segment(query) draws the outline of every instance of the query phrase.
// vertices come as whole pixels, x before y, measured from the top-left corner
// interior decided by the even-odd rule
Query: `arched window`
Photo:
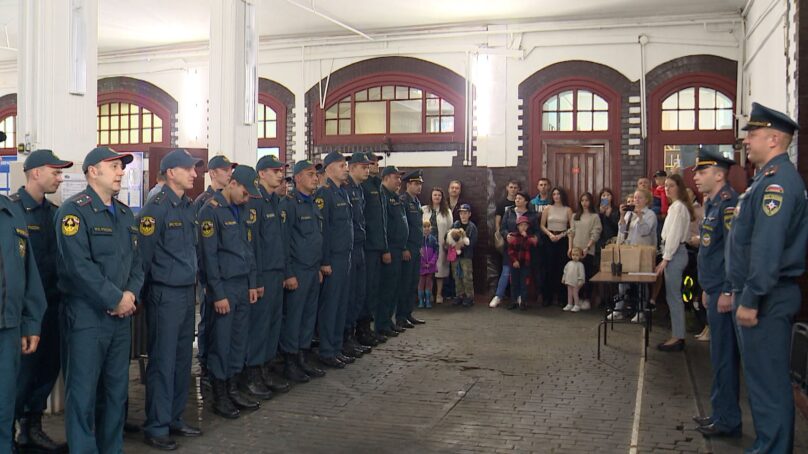
[[[731,130],[733,126],[733,101],[726,95],[714,89],[706,87],[688,87],[672,94],[662,101],[662,131],[686,131],[699,130],[704,131]]]
[[[97,144],[117,147],[121,145],[152,144],[163,144],[164,138],[163,119],[146,108],[133,103],[125,102],[113,102],[97,105]]]
[[[259,93],[259,104],[256,111],[256,122],[258,142],[258,152],[257,159],[270,154],[285,162],[286,158],[287,136],[286,126],[287,108],[281,101],[265,93]]]
[[[16,154],[16,112],[9,113],[4,116],[0,114],[0,131],[4,132],[7,136],[5,141],[0,141],[0,154]]]
[[[551,95],[543,104],[542,111],[542,131],[549,132],[573,132],[609,131],[609,106],[607,101],[602,97],[588,90],[582,89],[570,89]]]

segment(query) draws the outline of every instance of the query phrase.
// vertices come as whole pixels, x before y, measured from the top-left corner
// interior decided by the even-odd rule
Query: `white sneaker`
[[[563,311],[571,311],[573,308],[574,307],[572,303],[568,304],[563,308]]]
[[[581,308],[579,305],[573,305],[573,307],[569,310],[572,312],[578,312],[582,309]]]
[[[490,302],[489,305],[490,308],[496,308],[501,302],[501,301],[500,297],[496,296],[494,296]]]
[[[620,320],[624,319],[623,313],[615,311],[608,314],[607,319],[608,320],[610,321],[615,320]]]
[[[580,309],[583,310],[590,310],[591,308],[591,304],[589,300],[583,300],[582,302],[581,300]]]
[[[638,312],[631,320],[632,323],[641,323],[645,322],[645,317],[644,313],[640,312]]]

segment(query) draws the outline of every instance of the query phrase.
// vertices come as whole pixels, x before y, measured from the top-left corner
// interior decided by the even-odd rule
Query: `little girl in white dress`
[[[561,282],[567,286],[568,303],[563,309],[564,311],[579,312],[581,308],[579,301],[579,292],[585,282],[585,271],[584,266],[581,260],[583,253],[579,247],[574,247],[571,253],[571,260],[565,265]]]

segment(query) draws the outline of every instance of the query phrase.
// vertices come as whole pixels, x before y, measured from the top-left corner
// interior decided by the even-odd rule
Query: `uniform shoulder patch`
[[[254,208],[250,208],[249,211],[249,216],[247,222],[249,224],[254,224],[257,220],[257,210]]]
[[[165,198],[165,192],[161,191],[154,196],[152,200],[154,204],[158,204],[159,205]]]
[[[765,171],[764,176],[772,176],[776,174],[779,168],[777,165],[772,166],[772,167]]]
[[[721,199],[724,200],[729,200],[731,197],[731,193],[728,191],[722,191],[721,194]]]
[[[723,220],[724,226],[726,230],[730,230],[731,226],[731,223],[735,213],[735,207],[733,206],[729,206],[731,207],[726,207],[723,212]]]
[[[207,203],[214,207],[218,207],[219,205],[219,203],[214,199],[209,199]]]
[[[80,217],[71,214],[67,214],[69,215],[64,216],[61,222],[61,231],[64,236],[73,236],[78,233],[80,225]]]
[[[214,224],[212,220],[203,220],[200,224],[201,233],[204,238],[209,238],[213,236],[215,232]]]
[[[784,191],[782,186],[775,184],[771,184],[765,188],[762,200],[761,207],[766,216],[774,216],[779,212],[782,206]]]
[[[321,210],[323,209],[325,204],[324,199],[323,197],[316,197],[314,201],[318,208]]]
[[[17,202],[21,200],[19,193],[14,193],[7,197],[13,202]]]
[[[139,226],[139,231],[141,235],[146,236],[151,236],[155,232],[156,222],[155,218],[151,216],[143,216],[140,221]]]
[[[81,194],[76,197],[76,198],[71,201],[77,205],[83,207],[91,203],[92,199],[92,197],[87,194]]]
[[[287,214],[286,210],[281,210],[280,214],[282,222],[283,223],[285,223],[287,218]]]

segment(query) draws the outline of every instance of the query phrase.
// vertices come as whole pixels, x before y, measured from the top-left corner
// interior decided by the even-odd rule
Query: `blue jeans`
[[[510,259],[506,255],[503,259],[502,271],[498,281],[495,296],[502,298],[505,296],[505,292],[509,283],[511,274],[511,270]],[[514,293],[512,289],[512,294],[516,296],[515,291]]]
[[[684,245],[680,245],[665,268],[664,273],[667,303],[669,307],[672,327],[672,337],[682,339],[686,338],[685,327],[685,321],[684,306],[681,289],[683,272],[688,262],[688,256],[687,251]]]

